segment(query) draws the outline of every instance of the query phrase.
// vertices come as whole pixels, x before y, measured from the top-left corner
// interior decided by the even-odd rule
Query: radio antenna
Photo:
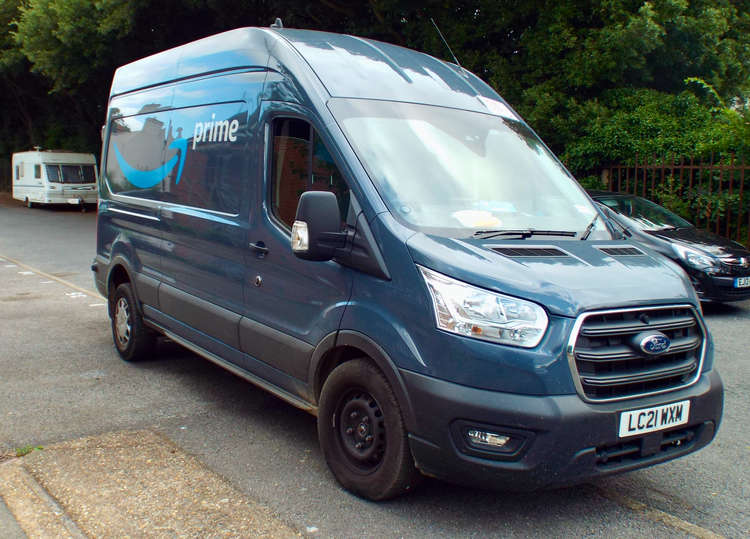
[[[447,41],[444,37],[439,28],[431,16],[430,20],[435,28],[439,36],[449,51],[455,62],[463,71],[463,68],[455,55],[452,50]]]

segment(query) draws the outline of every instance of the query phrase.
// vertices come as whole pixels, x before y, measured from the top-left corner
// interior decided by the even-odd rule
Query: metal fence
[[[636,157],[633,164],[611,166],[603,171],[602,178],[611,191],[624,192],[638,195],[660,203],[681,214],[696,225],[750,246],[750,165],[744,158],[732,155],[716,158],[713,154],[710,158]]]

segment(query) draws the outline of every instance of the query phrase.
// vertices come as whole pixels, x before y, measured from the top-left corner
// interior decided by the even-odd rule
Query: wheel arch
[[[107,297],[111,307],[111,300],[114,296],[114,292],[118,286],[124,283],[130,283],[135,292],[134,280],[126,262],[120,257],[115,257],[112,262],[108,271],[106,282]],[[140,310],[140,302],[136,300],[136,307]]]
[[[415,415],[403,380],[394,364],[388,355],[376,342],[366,335],[356,331],[348,330],[343,330],[337,333],[331,333],[322,340],[313,353],[310,366],[310,377],[312,389],[312,399],[318,404],[323,385],[330,374],[337,366],[352,359],[365,357],[370,361],[383,373],[395,395],[400,407],[405,425],[408,432],[414,432],[416,425]]]

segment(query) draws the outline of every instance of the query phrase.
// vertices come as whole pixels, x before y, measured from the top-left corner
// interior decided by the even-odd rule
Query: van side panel
[[[97,254],[112,259],[119,255],[126,261],[137,283],[137,274],[141,273],[161,281],[161,255],[163,230],[155,186],[144,188],[138,187],[129,181],[127,167],[143,172],[158,169],[163,160],[169,117],[169,113],[163,110],[171,104],[171,92],[166,102],[162,91],[142,92],[138,98],[149,105],[138,108],[133,103],[133,98],[113,100],[110,104],[109,120],[101,183],[102,202],[99,209],[97,243]],[[140,297],[141,301],[153,305],[158,305],[151,294],[147,297]],[[137,109],[143,112],[133,114]],[[132,113],[126,116],[123,111]]]
[[[248,220],[257,173],[255,124],[259,99],[266,72],[251,72],[209,78],[180,84],[175,87],[175,103],[170,115],[170,126],[178,140],[184,140],[185,161],[181,171],[177,165],[161,185],[161,216],[164,229],[164,247],[162,259],[163,279],[187,295],[172,295],[168,302],[160,302],[165,314],[183,319],[185,312],[192,312],[190,325],[239,350],[238,323],[243,307],[243,293]],[[181,150],[167,150],[165,161],[178,155]],[[218,316],[208,305],[216,306],[225,316]],[[209,97],[211,104],[199,103]]]
[[[123,95],[112,100],[104,187],[111,195],[100,217],[99,253],[128,251],[131,268],[161,282],[156,297],[148,290],[138,299],[167,315],[164,324],[172,331],[185,335],[185,327],[169,321],[179,319],[198,331],[231,348],[239,349],[238,325],[243,307],[243,289],[249,207],[258,170],[254,139],[259,98],[266,74],[263,70],[207,76],[173,85]]]

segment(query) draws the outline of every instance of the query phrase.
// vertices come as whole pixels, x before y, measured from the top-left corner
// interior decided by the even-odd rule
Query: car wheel
[[[414,465],[400,408],[395,396],[385,376],[371,363],[363,359],[356,359],[344,363],[335,368],[325,382],[321,393],[318,417],[318,435],[321,448],[327,463],[337,480],[343,487],[357,495],[372,500],[383,500],[397,496],[414,488],[419,480],[420,476]]]
[[[153,351],[156,343],[156,333],[144,326],[141,315],[138,311],[134,293],[129,283],[123,283],[116,288],[111,307],[111,324],[114,343],[121,358],[126,361],[137,361],[148,358]]]

